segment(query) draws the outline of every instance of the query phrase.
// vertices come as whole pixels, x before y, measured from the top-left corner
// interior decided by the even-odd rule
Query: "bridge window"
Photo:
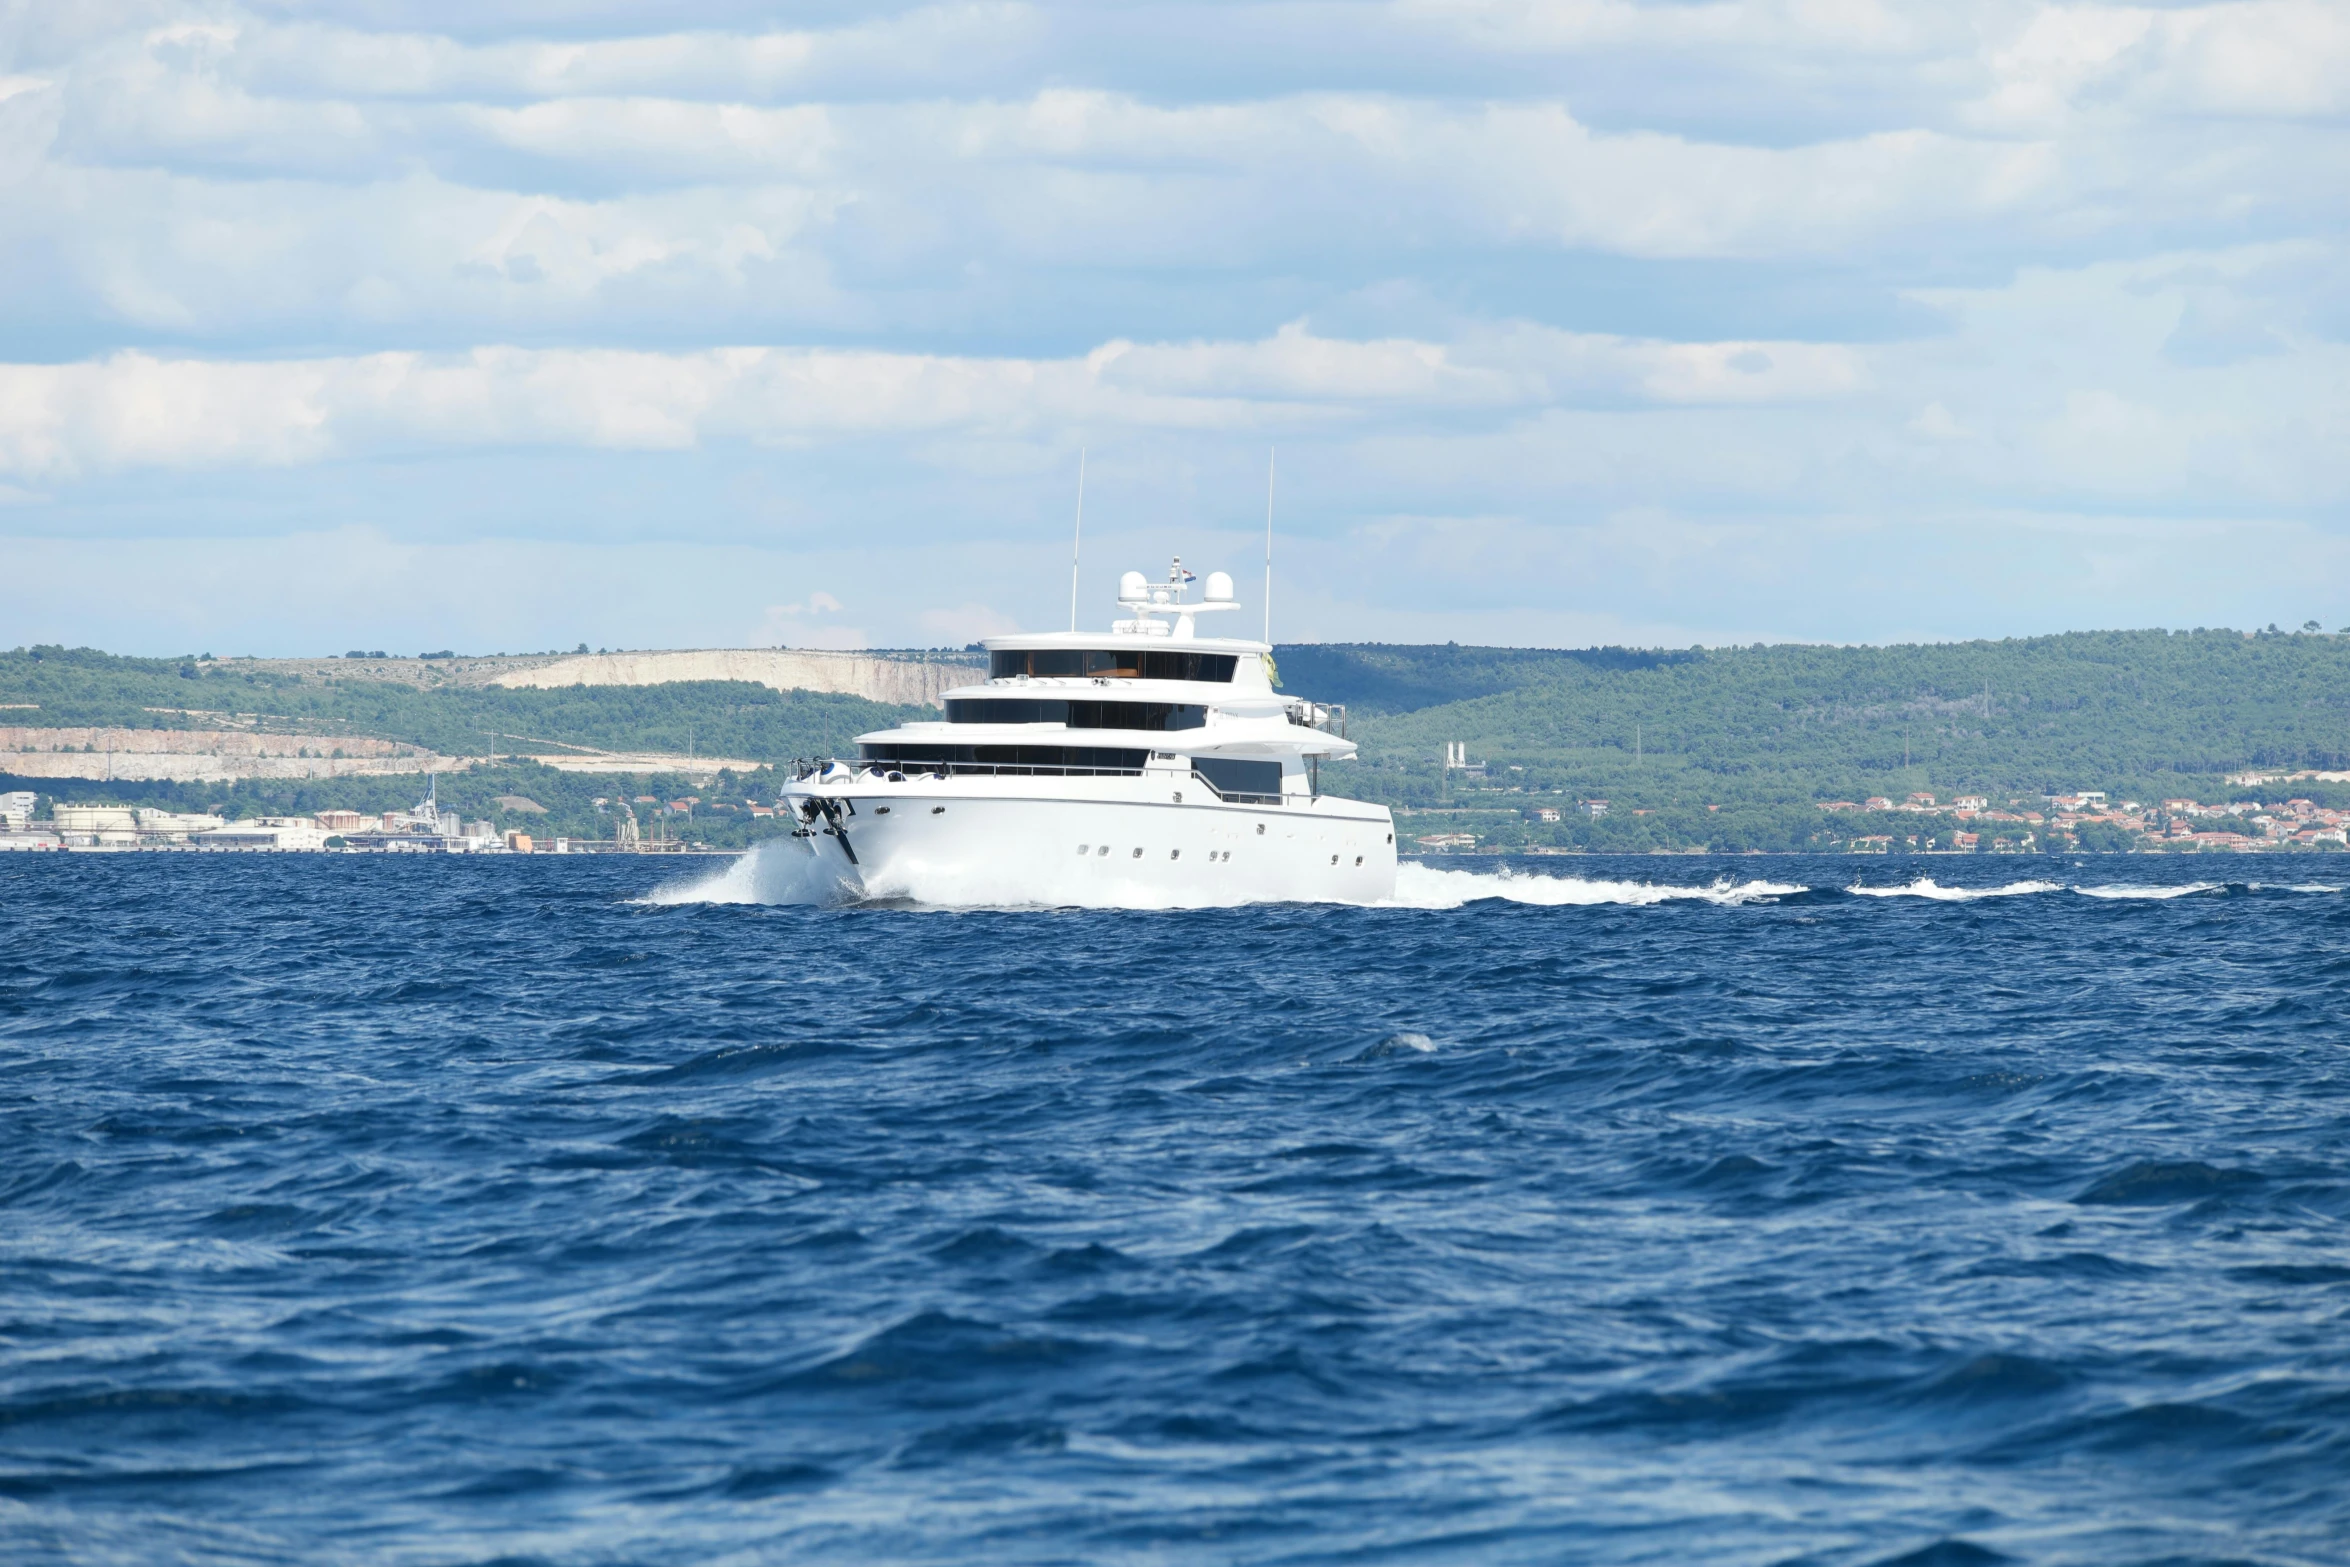
[[[1089,650],[1057,649],[997,650],[990,656],[990,678],[1107,678],[1165,680],[1231,684],[1238,665],[1238,655],[1166,649],[1123,648]]]
[[[1205,706],[1188,704],[1042,699],[960,698],[946,702],[948,722],[1006,724],[1059,723],[1073,729],[1114,729],[1159,732],[1200,728],[1207,722]]]

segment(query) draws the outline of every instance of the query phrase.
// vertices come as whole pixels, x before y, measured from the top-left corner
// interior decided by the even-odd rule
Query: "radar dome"
[[[1147,598],[1150,586],[1142,572],[1130,570],[1124,573],[1119,580],[1118,597],[1123,600],[1133,600]]]
[[[1217,571],[1209,574],[1205,581],[1204,596],[1207,602],[1231,602],[1234,596],[1233,580],[1228,573]]]

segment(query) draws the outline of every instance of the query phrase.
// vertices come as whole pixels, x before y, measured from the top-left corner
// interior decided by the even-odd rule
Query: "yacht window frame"
[[[949,724],[1025,724],[1056,723],[1071,729],[1110,729],[1149,732],[1172,732],[1206,727],[1208,710],[1203,704],[1115,701],[1084,699],[972,697],[946,699],[946,714]]]
[[[989,679],[1032,678],[1144,679],[1230,685],[1237,676],[1240,655],[1161,647],[1002,649],[989,652]]]

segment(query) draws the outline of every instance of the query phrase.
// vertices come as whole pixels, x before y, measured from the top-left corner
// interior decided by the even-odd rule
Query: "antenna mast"
[[[1086,451],[1081,447],[1077,494],[1076,524],[1073,539],[1071,605],[1069,630],[1074,633],[1077,629],[1079,564],[1082,534],[1083,493]]]
[[[1268,460],[1267,512],[1264,571],[1264,640],[1270,648],[1270,611],[1272,584],[1272,553],[1275,463],[1276,450],[1268,447]]]

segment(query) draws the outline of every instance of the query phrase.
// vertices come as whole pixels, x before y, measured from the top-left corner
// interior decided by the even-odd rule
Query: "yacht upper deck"
[[[973,765],[1016,760],[1008,748],[1037,751],[1044,742],[1120,750],[1117,764],[1069,755],[1066,766],[1137,768],[1146,755],[1176,746],[1182,753],[1304,760],[1352,756],[1356,747],[1344,737],[1344,710],[1322,707],[1273,689],[1268,644],[1254,639],[1198,636],[1194,617],[1235,609],[1228,575],[1210,573],[1204,600],[1191,601],[1184,590],[1192,578],[1178,560],[1165,583],[1154,585],[1132,571],[1121,580],[1119,603],[1129,614],[1105,632],[1040,632],[985,638],[989,669],[987,681],[946,691],[944,721],[921,721],[859,736],[864,758],[921,767],[926,759]]]

